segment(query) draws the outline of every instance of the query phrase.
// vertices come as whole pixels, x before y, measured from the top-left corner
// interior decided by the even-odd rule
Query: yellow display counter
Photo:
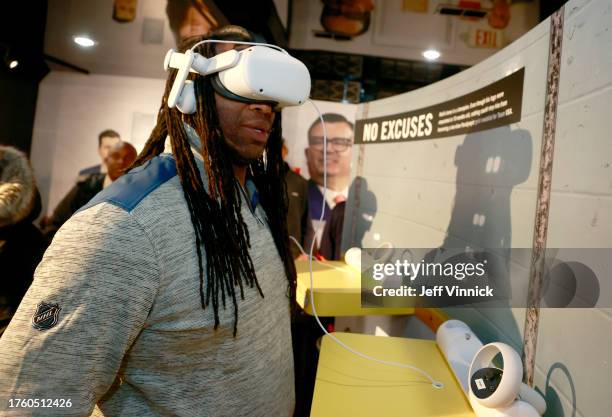
[[[434,341],[344,333],[333,333],[340,340],[359,352],[384,360],[414,365],[422,368],[444,384],[444,389],[435,389],[425,377],[414,371],[377,363],[362,358],[337,345],[329,336],[323,336],[310,417],[475,417],[464,394]]]
[[[317,314],[321,316],[337,317],[342,316],[385,315],[408,315],[413,314],[415,309],[411,307],[373,308],[361,308],[361,281],[359,273],[340,261],[327,261],[323,263],[313,262],[314,295]],[[312,315],[312,307],[310,303],[310,278],[309,261],[296,261],[297,279],[296,297],[298,303],[305,312]]]

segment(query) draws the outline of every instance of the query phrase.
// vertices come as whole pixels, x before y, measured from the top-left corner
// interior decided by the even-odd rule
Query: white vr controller
[[[448,320],[438,328],[436,336],[437,344],[461,387],[466,394],[476,417],[537,417],[543,415],[546,411],[546,402],[540,394],[522,382],[523,366],[520,356],[511,346],[503,343],[493,343],[484,345],[464,322],[457,320]],[[503,364],[503,369],[498,368],[492,363],[500,353]]]
[[[164,69],[175,68],[178,72],[167,101],[169,108],[177,107],[183,114],[193,114],[196,110],[196,100],[193,82],[186,79],[191,71],[203,76],[216,74],[224,95],[240,101],[270,103],[277,109],[289,106],[301,105],[307,100],[310,93],[311,82],[308,70],[302,62],[290,56],[286,51],[273,45],[247,42],[210,40],[205,40],[195,45],[183,54],[169,49],[164,61]],[[250,47],[239,51],[232,49],[210,58],[206,58],[193,50],[199,45],[208,42],[213,43],[246,44]]]
[[[469,401],[478,417],[538,417],[546,413],[546,402],[540,394],[522,382],[523,367],[521,359],[515,350],[509,345],[502,343],[491,343],[481,347],[473,359],[469,371]],[[503,370],[492,365],[492,360],[501,353],[503,364]]]

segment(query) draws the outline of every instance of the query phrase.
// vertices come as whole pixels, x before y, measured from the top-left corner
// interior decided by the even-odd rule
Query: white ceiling
[[[174,40],[167,21],[165,12],[166,0],[138,0],[136,18],[131,23],[119,23],[112,20],[113,0],[49,0],[45,44],[45,53],[90,71],[92,73],[130,76],[150,78],[166,78],[163,68],[163,60],[167,50],[174,47]],[[163,43],[151,45],[142,43],[144,18],[163,19]],[[73,36],[87,34],[98,43],[94,47],[87,49],[80,47],[73,42]],[[66,69],[53,64],[52,69]]]

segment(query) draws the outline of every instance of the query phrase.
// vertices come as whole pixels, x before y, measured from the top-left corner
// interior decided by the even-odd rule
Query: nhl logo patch
[[[58,304],[54,304],[43,302],[39,303],[32,319],[32,325],[35,329],[40,330],[45,330],[49,329],[53,327],[57,324],[58,320],[58,316],[61,309]]]

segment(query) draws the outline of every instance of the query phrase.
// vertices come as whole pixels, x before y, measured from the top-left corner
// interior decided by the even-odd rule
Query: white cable
[[[313,238],[308,256],[309,256],[310,282],[310,302],[313,314],[319,326],[323,331],[327,335],[339,345],[348,351],[367,360],[387,365],[406,369],[410,369],[424,376],[431,382],[433,387],[439,389],[443,388],[444,384],[440,381],[436,380],[427,372],[417,367],[412,365],[378,359],[354,350],[333,335],[328,332],[322,324],[317,314],[314,297],[314,282],[312,265],[314,246],[316,239]],[[323,130],[324,141],[323,142],[323,164],[324,168],[323,179],[323,194],[321,215],[314,236],[318,233],[324,218],[325,212],[327,185],[327,137],[325,124],[321,112],[313,101],[308,99],[315,109],[320,119]]]

